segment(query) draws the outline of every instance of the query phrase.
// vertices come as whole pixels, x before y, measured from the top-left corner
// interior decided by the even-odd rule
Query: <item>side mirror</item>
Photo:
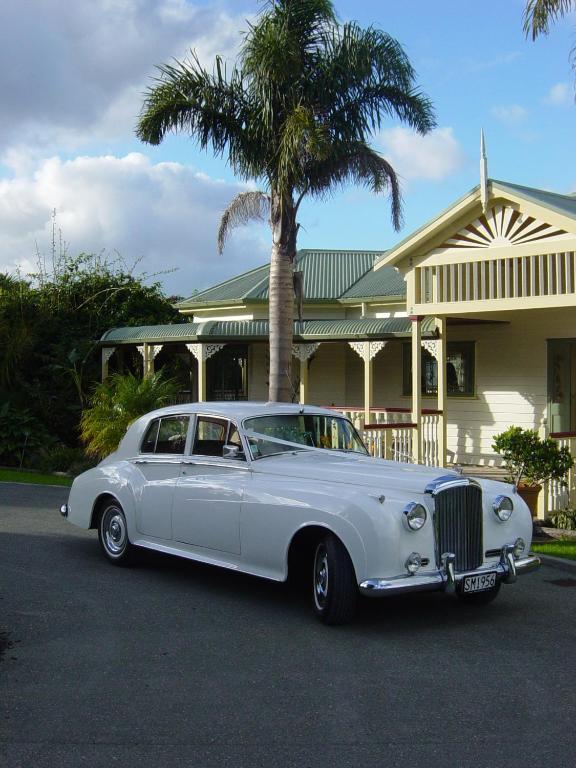
[[[235,445],[230,445],[228,444],[223,446],[223,458],[245,460],[245,454],[243,450],[239,446]]]

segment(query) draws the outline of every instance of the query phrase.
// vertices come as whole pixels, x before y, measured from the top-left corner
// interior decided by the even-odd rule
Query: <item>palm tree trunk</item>
[[[269,384],[269,401],[274,402],[291,402],[293,393],[291,373],[294,307],[293,264],[296,253],[296,212],[291,196],[281,200],[279,196],[273,194],[271,202],[271,222],[273,238],[271,257],[269,288],[270,369]]]

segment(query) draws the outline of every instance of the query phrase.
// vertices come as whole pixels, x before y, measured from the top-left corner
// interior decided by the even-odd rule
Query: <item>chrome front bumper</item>
[[[516,581],[516,577],[537,569],[541,565],[540,557],[530,556],[515,560],[513,552],[514,545],[507,545],[502,548],[500,560],[497,564],[488,566],[473,571],[461,572],[456,573],[454,567],[455,555],[447,552],[442,558],[442,565],[440,569],[413,574],[404,574],[388,578],[376,578],[363,581],[359,586],[360,592],[364,595],[372,597],[421,591],[443,590],[447,592],[455,592],[459,584],[465,577],[495,571],[499,580],[504,583],[512,583]]]

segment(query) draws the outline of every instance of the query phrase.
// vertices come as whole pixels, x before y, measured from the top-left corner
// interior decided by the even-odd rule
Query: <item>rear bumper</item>
[[[541,564],[540,558],[536,556],[530,556],[518,559],[514,558],[513,545],[507,545],[502,548],[500,560],[497,564],[484,567],[473,571],[461,572],[455,572],[454,568],[455,556],[450,553],[443,555],[441,568],[411,575],[405,574],[388,578],[374,578],[363,581],[359,586],[360,591],[364,596],[377,597],[389,594],[399,594],[411,592],[443,590],[449,592],[455,592],[465,577],[485,573],[496,572],[498,580],[505,583],[513,583],[518,576],[536,570]]]

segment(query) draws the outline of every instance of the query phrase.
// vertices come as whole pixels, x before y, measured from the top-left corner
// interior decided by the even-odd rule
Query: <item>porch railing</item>
[[[568,508],[573,508],[576,503],[576,467],[570,470],[563,481],[551,481],[546,484],[546,511],[548,514],[564,510]],[[576,458],[576,432],[566,432],[562,433],[551,433],[550,437],[557,441],[560,447],[567,446],[570,451],[572,456]]]
[[[364,423],[364,408],[346,406],[338,407],[332,406],[333,410],[338,410],[355,424],[368,449],[373,456],[408,463],[413,462],[413,437],[416,426],[411,420],[411,411],[407,408],[370,408],[371,421],[368,425]],[[423,408],[421,420],[422,452],[422,463],[429,466],[440,466],[438,449],[438,433],[441,411]]]

